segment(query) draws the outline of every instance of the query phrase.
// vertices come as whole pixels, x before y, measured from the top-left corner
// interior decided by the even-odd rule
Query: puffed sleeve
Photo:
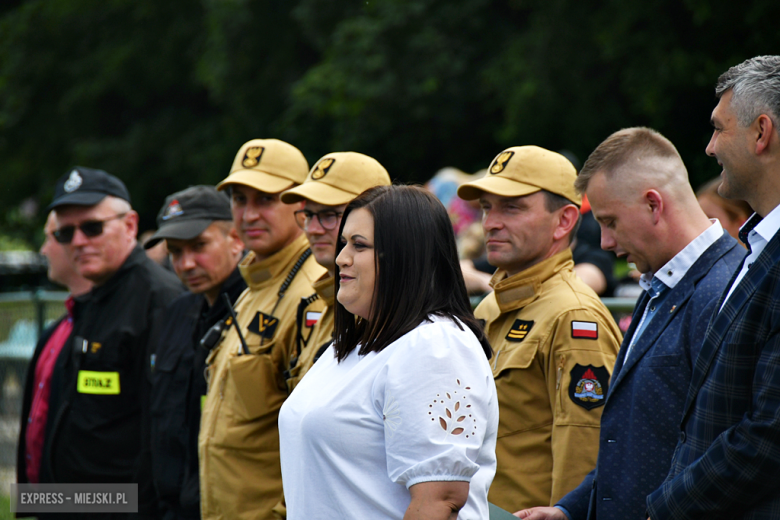
[[[486,442],[489,449],[494,449],[498,418],[498,408],[494,381],[485,355],[478,341],[468,328],[461,331],[453,321],[439,319],[432,323],[424,323],[389,347],[394,349],[385,368],[374,383],[372,401],[383,419],[388,477],[393,481],[409,487],[420,482],[435,481],[469,481],[479,468],[478,458]]]

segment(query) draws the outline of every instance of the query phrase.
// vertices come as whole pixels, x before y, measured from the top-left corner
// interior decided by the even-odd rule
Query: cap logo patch
[[[165,210],[161,220],[166,220],[183,214],[183,211],[178,201],[179,200],[174,199],[168,206]]]
[[[64,192],[70,193],[74,191],[79,188],[82,184],[83,180],[77,170],[73,170],[67,180],[64,184]]]
[[[261,157],[264,151],[264,147],[251,147],[246,150],[244,157],[242,161],[242,165],[247,168],[252,168],[258,165],[261,159]]]
[[[505,151],[498,155],[494,160],[489,170],[491,174],[497,174],[501,172],[505,169],[506,165],[514,154],[514,151]]]
[[[530,331],[534,324],[534,321],[529,321],[517,319],[512,326],[505,338],[507,341],[514,342],[522,342]]]
[[[569,388],[569,398],[576,404],[588,410],[604,405],[608,388],[609,374],[605,367],[596,367],[592,365],[583,366],[576,363],[570,374],[571,380]]]
[[[312,180],[319,180],[325,176],[336,161],[334,158],[325,158],[320,161],[314,168],[311,176]]]

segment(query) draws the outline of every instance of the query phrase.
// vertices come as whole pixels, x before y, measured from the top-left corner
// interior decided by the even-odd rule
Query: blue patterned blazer
[[[655,520],[670,519],[779,519],[780,512],[780,232],[768,243],[718,314],[714,315],[695,366],[678,433],[679,439],[668,478],[661,487],[647,497],[648,514]],[[745,227],[756,224],[752,218]]]
[[[661,485],[668,473],[672,454],[677,443],[679,419],[682,413],[694,363],[702,343],[709,320],[725,287],[744,256],[746,250],[725,233],[702,254],[661,304],[660,309],[633,346],[629,358],[625,359],[627,349],[649,301],[647,292],[640,298],[616,362],[601,421],[600,442],[597,466],[578,487],[558,502],[571,513],[573,520],[646,520],[646,496]]]

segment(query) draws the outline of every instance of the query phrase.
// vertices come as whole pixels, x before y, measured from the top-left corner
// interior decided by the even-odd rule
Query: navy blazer
[[[646,520],[646,496],[660,485],[668,474],[670,461],[677,442],[677,428],[685,401],[693,367],[704,337],[709,320],[725,287],[744,256],[746,252],[734,239],[725,233],[703,253],[666,297],[652,320],[637,339],[626,361],[626,351],[650,299],[644,292],[635,309],[630,327],[626,334],[616,362],[601,421],[599,454],[596,469],[588,475],[578,487],[558,502],[571,513],[573,520]]]
[[[653,519],[775,519],[780,518],[780,334],[780,232],[769,242],[719,312],[713,316],[702,349],[695,365],[679,430],[679,440],[668,479],[647,498],[648,511]]]

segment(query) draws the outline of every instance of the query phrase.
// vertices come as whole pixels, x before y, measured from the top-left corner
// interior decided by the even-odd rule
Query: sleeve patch
[[[583,366],[576,363],[570,374],[569,397],[576,404],[588,410],[604,405],[609,385],[609,373],[604,366],[596,367],[592,365]]]
[[[571,337],[575,339],[581,338],[586,339],[591,339],[595,340],[598,339],[598,325],[596,322],[580,321],[571,321]]]

